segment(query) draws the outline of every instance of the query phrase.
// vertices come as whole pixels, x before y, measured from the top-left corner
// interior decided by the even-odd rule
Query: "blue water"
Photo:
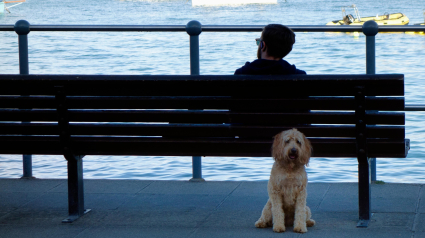
[[[0,14],[0,24],[13,24],[22,18],[33,24],[85,24],[126,25],[185,25],[192,20],[197,20],[206,25],[263,25],[271,23],[279,23],[289,25],[323,25],[330,21],[341,18],[341,6],[357,4],[361,16],[373,16],[377,14],[401,12],[409,16],[410,24],[424,22],[422,10],[425,6],[424,0],[391,0],[380,3],[373,0],[341,1],[293,0],[279,0],[277,5],[263,5],[259,4],[212,7],[192,7],[190,0],[99,0],[95,1],[69,0],[27,0],[27,2],[11,9],[11,13]],[[30,74],[189,74],[189,36],[184,32],[163,33],[157,32],[31,32],[29,36]],[[289,62],[311,74],[365,73],[365,36],[342,33],[312,33],[296,32],[296,43],[292,53],[286,57]],[[425,74],[424,70],[425,54],[425,35],[395,34],[377,34],[376,41],[376,73],[405,73],[406,104],[425,104]],[[133,179],[159,179],[186,180],[191,178],[191,157],[137,157],[87,156],[84,160],[84,178]],[[259,37],[260,32],[238,33],[223,33],[208,32],[200,34],[200,62],[201,74],[231,74],[246,62],[254,60],[256,56],[255,38]],[[386,182],[425,183],[425,129],[423,121],[425,112],[406,112],[406,137],[411,139],[411,149],[407,158],[378,158],[377,178]],[[272,158],[205,157],[203,161],[203,176],[208,180],[268,180]],[[309,180],[315,182],[357,182],[357,162],[355,158],[313,158],[308,169]],[[0,32],[0,74],[19,74],[16,32]],[[60,156],[46,156],[34,155],[33,160],[33,174],[39,178],[66,178],[66,161]],[[22,157],[15,155],[0,155],[0,178],[15,178],[22,176]]]

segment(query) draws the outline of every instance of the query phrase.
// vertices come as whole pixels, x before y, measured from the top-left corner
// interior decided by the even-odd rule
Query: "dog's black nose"
[[[297,149],[293,147],[291,150],[291,153],[297,153]]]

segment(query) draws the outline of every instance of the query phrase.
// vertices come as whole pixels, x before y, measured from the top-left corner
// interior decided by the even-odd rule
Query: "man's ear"
[[[261,43],[260,47],[262,51],[265,51],[266,49],[266,43],[263,41],[261,41]]]

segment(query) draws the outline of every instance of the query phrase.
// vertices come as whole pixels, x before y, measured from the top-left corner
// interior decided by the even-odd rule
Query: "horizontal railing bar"
[[[291,29],[296,32],[356,32],[362,32],[362,26],[326,26],[304,25],[286,25]],[[240,25],[202,25],[202,32],[247,32],[251,31],[260,32],[263,30],[263,25],[259,26],[247,25],[246,26]]]
[[[119,31],[143,31],[150,32],[148,31],[171,32],[186,32],[186,25],[30,25],[30,31],[104,31],[108,32]],[[311,25],[289,25],[287,26],[296,32],[362,32],[362,26],[333,26]],[[202,25],[202,32],[261,32],[264,26],[265,25]],[[405,25],[403,26],[379,26],[378,31],[381,32],[396,32],[425,31],[425,25]],[[14,25],[0,25],[0,31],[14,31]]]
[[[423,104],[409,104],[405,105],[405,111],[425,111],[425,105]]]
[[[108,32],[118,31],[165,31],[163,32],[170,31],[186,31],[186,26],[182,25],[122,25],[30,25],[30,31],[110,31]],[[14,25],[0,25],[0,31],[14,31]]]

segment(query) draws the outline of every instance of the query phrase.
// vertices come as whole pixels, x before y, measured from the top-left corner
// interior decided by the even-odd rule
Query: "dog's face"
[[[296,128],[284,131],[280,133],[275,136],[272,148],[272,154],[273,158],[277,161],[282,161],[287,163],[291,163],[304,165],[308,165],[312,150],[311,144],[307,138],[300,132]]]

